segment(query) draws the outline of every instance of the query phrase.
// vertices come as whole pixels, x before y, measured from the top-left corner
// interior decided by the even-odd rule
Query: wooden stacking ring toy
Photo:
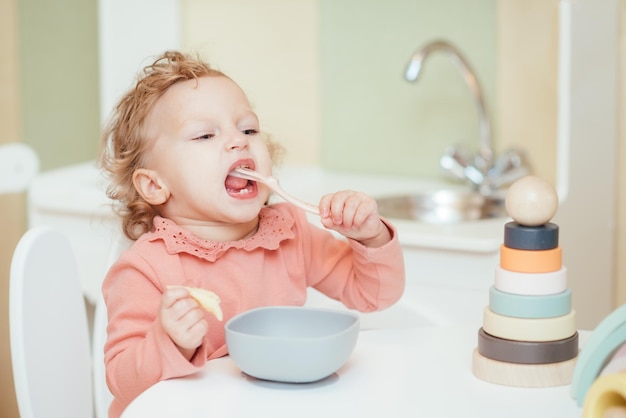
[[[487,382],[516,387],[549,387],[566,385],[572,382],[572,376],[577,363],[579,338],[575,320],[576,311],[571,308],[571,292],[567,287],[567,270],[562,264],[562,253],[559,243],[559,226],[550,222],[558,207],[558,195],[553,185],[536,176],[526,176],[512,183],[507,192],[505,202],[507,212],[514,222],[505,223],[503,243],[500,247],[500,262],[496,268],[494,285],[489,290],[489,305],[484,308],[482,328],[478,331],[478,344],[472,356],[472,371],[475,376]]]

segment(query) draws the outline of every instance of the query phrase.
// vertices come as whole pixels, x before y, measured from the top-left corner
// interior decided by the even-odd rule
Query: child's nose
[[[237,130],[229,134],[228,138],[225,144],[227,149],[233,149],[246,148],[248,145],[248,137],[242,132]]]

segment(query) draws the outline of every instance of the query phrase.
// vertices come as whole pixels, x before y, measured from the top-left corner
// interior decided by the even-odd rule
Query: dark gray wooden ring
[[[559,243],[559,226],[553,223],[549,223],[539,226],[527,226],[521,225],[515,222],[509,222],[505,224],[504,237],[504,245],[509,248],[525,250],[547,250],[556,248]]]
[[[484,331],[482,327],[478,330],[478,352],[483,356],[494,360],[511,363],[524,364],[543,364],[556,363],[573,359],[577,356],[579,351],[578,332],[568,338],[562,340],[538,342],[517,341],[504,339],[493,336]]]

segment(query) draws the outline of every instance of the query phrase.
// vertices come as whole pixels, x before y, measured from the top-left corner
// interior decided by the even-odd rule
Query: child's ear
[[[157,206],[165,203],[168,199],[170,195],[169,189],[163,182],[155,171],[146,169],[136,169],[133,174],[133,183],[140,196],[148,203],[154,206]]]

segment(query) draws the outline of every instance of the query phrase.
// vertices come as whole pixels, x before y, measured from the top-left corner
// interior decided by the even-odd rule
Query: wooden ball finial
[[[558,207],[558,195],[554,186],[545,180],[535,176],[527,176],[518,180],[510,186],[507,192],[505,203],[508,214],[516,222],[521,225],[530,226],[539,226],[547,223],[552,219],[556,212]]]

